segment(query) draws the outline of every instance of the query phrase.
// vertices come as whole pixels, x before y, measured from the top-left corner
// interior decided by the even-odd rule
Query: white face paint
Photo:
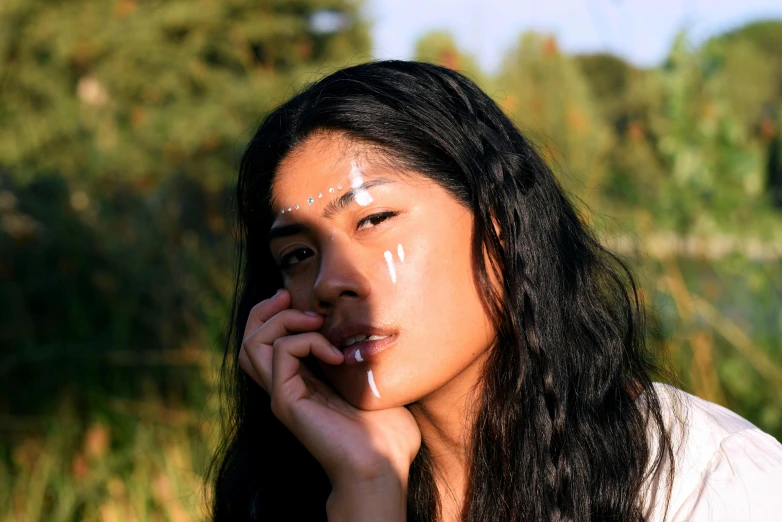
[[[374,200],[367,190],[360,188],[363,184],[363,172],[354,160],[351,165],[351,169],[349,176],[351,182],[351,186],[355,191],[355,201],[361,206],[366,206]]]
[[[391,277],[393,283],[396,283],[396,272],[394,264],[393,257],[391,252],[387,250],[384,253],[384,257],[387,263],[388,267]]]
[[[381,398],[374,380],[372,370],[368,370],[368,380],[370,388],[373,394],[377,399]]]
[[[358,350],[355,350],[355,355],[356,359],[358,362],[362,362],[363,360],[362,356],[361,358],[360,350],[356,349]]]
[[[405,255],[404,250],[401,244],[398,244],[397,251],[398,256],[400,260],[400,262],[404,262],[404,259]]]

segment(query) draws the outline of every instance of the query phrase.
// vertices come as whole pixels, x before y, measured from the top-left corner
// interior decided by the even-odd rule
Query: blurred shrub
[[[358,16],[360,4],[351,0],[260,1],[256,0],[100,0],[46,1],[9,0],[0,3],[0,309],[0,463],[0,519],[33,520],[181,520],[198,518],[195,500],[180,509],[175,506],[199,483],[215,419],[204,411],[216,388],[212,376],[227,315],[234,263],[230,195],[237,160],[256,123],[298,86],[349,62],[365,60],[369,45],[367,26]],[[105,427],[110,443],[98,460],[85,449],[97,425]],[[191,464],[187,447],[200,446],[202,455]],[[194,470],[191,478],[181,477],[184,468]]]
[[[574,59],[561,52],[554,37],[530,33],[521,36],[516,46],[506,54],[496,81],[496,98],[517,126],[535,142],[544,156],[561,176],[566,187],[575,195],[591,203],[605,171],[605,159],[613,140],[610,130],[596,109],[589,87]]]
[[[671,363],[683,386],[693,393],[730,407],[775,435],[782,438],[782,317],[778,303],[782,302],[780,259],[782,255],[782,216],[774,210],[774,187],[764,181],[777,173],[782,187],[782,166],[777,118],[768,119],[782,100],[776,68],[782,48],[768,30],[773,26],[782,34],[782,23],[757,24],[695,49],[681,33],[662,67],[642,71],[611,55],[568,56],[560,52],[554,37],[530,33],[521,36],[516,47],[509,51],[496,78],[482,81],[492,86],[498,102],[553,163],[564,184],[609,247],[627,259],[638,271],[650,313],[650,340]],[[419,47],[446,49],[432,59],[446,64],[441,55],[454,56],[453,66],[474,67],[442,33],[424,36]]]
[[[0,108],[0,162],[18,179],[30,179],[47,169],[81,185],[99,176],[149,185],[176,172],[184,172],[211,187],[222,187],[230,174],[243,137],[264,112],[290,94],[290,86],[311,79],[312,75],[363,57],[369,43],[365,24],[356,19],[358,5],[348,0],[301,0],[286,2],[247,0],[181,0],[162,2],[147,0],[86,0],[31,2],[24,0],[7,0],[0,7],[0,62],[2,97]],[[329,25],[322,21],[329,12],[334,21]]]

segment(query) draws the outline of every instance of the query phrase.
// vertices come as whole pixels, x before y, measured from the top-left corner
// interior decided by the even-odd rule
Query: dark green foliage
[[[217,345],[226,317],[234,258],[227,192],[235,175],[235,163],[254,124],[297,85],[347,63],[366,59],[370,44],[365,23],[358,19],[358,4],[349,0],[190,0],[46,1],[10,0],[0,6],[0,308],[0,415],[26,416],[51,413],[66,396],[77,401],[84,413],[114,414],[113,400],[160,397],[169,405],[199,405],[210,388],[203,382],[197,353]]]
[[[289,94],[291,83],[307,80],[308,75],[364,58],[369,45],[365,26],[356,19],[356,5],[346,0],[271,1],[249,0],[108,1],[30,2],[26,0],[11,0],[0,7],[0,57],[2,100],[0,104],[0,163],[13,168],[13,176],[33,176],[46,167],[81,183],[99,176],[151,182],[180,170],[214,186],[222,185],[229,176],[244,133],[267,110]],[[316,22],[330,11],[342,24],[319,27]],[[313,29],[336,29],[334,33],[317,32]]]

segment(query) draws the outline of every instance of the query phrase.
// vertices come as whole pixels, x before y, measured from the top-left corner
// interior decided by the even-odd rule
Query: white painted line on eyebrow
[[[393,283],[396,283],[396,273],[394,265],[392,253],[388,250],[384,252],[384,257],[387,263],[391,278]]]
[[[349,178],[351,182],[351,188],[355,189],[360,187],[363,183],[363,172],[355,161],[355,160],[351,162],[351,170],[349,174]]]
[[[401,244],[398,244],[397,251],[398,256],[401,262],[404,262],[404,259],[405,255],[404,250]]]
[[[366,189],[360,188],[363,184],[363,172],[354,159],[351,164],[351,170],[349,174],[352,189],[355,191],[355,201],[361,206],[365,206],[372,202],[373,198]]]
[[[368,380],[370,388],[373,394],[376,398],[381,398],[374,380],[372,370],[368,370]]]
[[[369,192],[365,189],[360,189],[355,192],[355,199],[357,203],[361,206],[366,206],[371,203],[373,199]]]

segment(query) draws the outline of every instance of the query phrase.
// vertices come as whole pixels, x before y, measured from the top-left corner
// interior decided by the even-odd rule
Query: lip
[[[362,341],[354,344],[346,348],[341,349],[345,355],[344,364],[349,365],[359,364],[373,360],[376,355],[388,348],[396,342],[397,335],[391,335],[383,339],[370,341]],[[361,361],[359,361],[359,353]]]
[[[345,365],[358,364],[372,359],[377,354],[383,351],[396,342],[398,336],[393,330],[377,324],[353,322],[346,322],[330,329],[325,335],[328,340],[345,354]],[[383,339],[369,341],[365,340],[344,348],[341,347],[342,343],[349,338],[361,334],[368,336],[376,335],[388,336]]]

